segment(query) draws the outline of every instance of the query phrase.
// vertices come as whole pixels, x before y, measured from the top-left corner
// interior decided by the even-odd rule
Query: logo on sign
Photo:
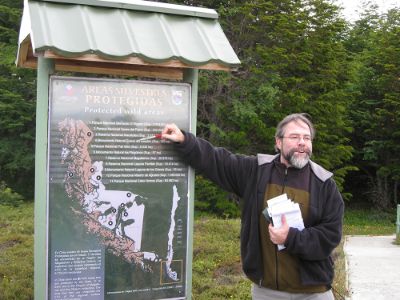
[[[172,94],[172,103],[176,105],[181,105],[183,101],[183,91],[173,91]]]
[[[74,88],[71,84],[68,83],[63,86],[62,93],[54,100],[58,102],[69,103],[74,103],[78,101],[78,97],[75,94],[76,92]]]

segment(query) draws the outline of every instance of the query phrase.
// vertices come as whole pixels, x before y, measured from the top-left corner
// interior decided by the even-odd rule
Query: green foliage
[[[355,208],[351,209],[346,209],[344,219],[344,233],[348,235],[390,235],[395,232],[396,224],[396,211],[393,209],[385,212],[363,208]]]
[[[16,68],[15,64],[18,42],[18,33],[20,21],[22,1],[1,1],[0,4],[0,180],[5,182],[11,188],[21,194],[27,199],[33,199],[34,171],[34,148],[35,126],[35,94],[36,89],[35,72],[31,70],[20,69]]]
[[[274,134],[276,125],[285,115],[296,112],[306,112],[311,115],[317,129],[317,136],[314,147],[314,159],[328,169],[333,171],[339,187],[342,191],[345,177],[348,172],[356,168],[349,163],[353,153],[353,148],[349,143],[349,136],[352,131],[352,125],[349,119],[349,104],[355,93],[349,87],[350,74],[348,68],[349,57],[343,44],[343,39],[347,29],[345,21],[339,17],[338,8],[326,1],[315,0],[301,1],[279,0],[259,1],[212,1],[202,2],[196,1],[184,2],[196,5],[201,4],[217,9],[220,16],[220,21],[229,40],[243,63],[237,71],[227,75],[216,74],[208,71],[200,73],[202,80],[199,86],[199,134],[217,145],[226,147],[232,151],[246,154],[269,153],[274,152]],[[348,199],[351,193],[343,193]]]
[[[192,298],[197,300],[220,299],[250,299],[251,282],[245,277],[241,269],[240,256],[240,219],[219,219],[212,217],[195,218],[193,257]],[[0,206],[0,227],[1,231],[0,240],[0,300],[33,300],[33,203],[24,203],[18,207]],[[395,230],[393,222],[395,218],[395,210],[385,213],[364,209],[345,209],[345,215],[344,234],[372,234],[376,235],[383,234],[393,234]],[[343,295],[346,293],[345,266],[343,255],[342,243],[335,252],[335,279],[333,287]]]
[[[4,205],[19,206],[23,201],[23,197],[17,193],[12,191],[12,189],[6,186],[6,184],[4,182],[0,182],[0,205]]]
[[[274,153],[274,135],[276,125],[285,115],[296,112],[305,112],[311,115],[317,130],[317,135],[313,147],[313,159],[326,168],[334,172],[336,181],[345,199],[350,201],[354,190],[348,189],[345,180],[350,171],[353,175],[361,166],[353,164],[354,145],[349,141],[353,131],[350,106],[359,92],[354,82],[353,53],[347,49],[362,49],[365,43],[364,39],[357,39],[356,43],[348,42],[348,37],[357,38],[356,34],[349,30],[349,26],[339,15],[339,8],[328,1],[318,0],[296,1],[261,0],[251,1],[172,1],[197,6],[204,6],[216,9],[219,14],[219,20],[230,42],[242,63],[238,70],[229,74],[222,74],[218,72],[202,71],[200,75],[198,115],[198,134],[219,146],[223,146],[234,152],[252,155],[258,153]]]
[[[250,299],[250,290],[251,282],[245,278],[241,268],[239,239],[240,231],[240,222],[238,219],[224,220],[209,217],[196,219],[194,233],[193,278],[192,289],[193,299]]]
[[[33,203],[27,203],[18,207],[4,206],[0,204],[0,228],[1,232],[0,239],[0,300],[29,300],[33,299],[33,234]]]
[[[349,48],[353,52],[354,62],[353,86],[358,95],[352,103],[350,115],[355,128],[352,140],[353,147],[357,149],[354,162],[362,172],[353,174],[357,176],[361,176],[369,183],[368,190],[368,200],[378,208],[388,209],[398,202],[399,184],[398,170],[400,170],[400,159],[397,154],[400,149],[400,83],[399,79],[400,69],[400,9],[394,9],[383,15],[379,15],[372,7],[355,26],[350,34],[350,38],[347,43]],[[362,33],[363,42],[355,35]]]
[[[232,151],[245,154],[270,153],[274,151],[274,133],[276,124],[287,114],[295,112],[306,112],[310,114],[317,129],[313,159],[335,173],[335,179],[345,199],[366,200],[383,209],[390,207],[398,202],[400,173],[399,159],[394,155],[400,148],[399,83],[399,9],[394,9],[382,16],[372,5],[352,28],[339,15],[338,7],[325,0],[292,1],[288,0],[222,1],[183,0],[170,2],[213,8],[219,12],[219,20],[231,44],[243,63],[235,72],[200,71],[198,106],[198,134],[217,145],[226,147]],[[36,75],[34,71],[16,68],[14,64],[17,51],[18,37],[23,1],[0,0],[0,180],[27,199],[33,199],[34,164]],[[210,188],[209,195],[200,196],[208,201],[195,203],[199,211],[210,210],[219,214],[235,215],[231,196]],[[367,189],[360,190],[360,182],[369,184]]]
[[[196,176],[195,193],[195,212],[198,214],[214,214],[214,215],[226,218],[235,218],[239,216],[240,212],[237,204],[233,200],[229,198],[230,195],[208,180],[200,176]]]

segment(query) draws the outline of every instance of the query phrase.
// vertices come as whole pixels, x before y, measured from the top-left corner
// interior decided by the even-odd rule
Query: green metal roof
[[[178,15],[183,15],[200,17],[207,18],[217,19],[218,15],[216,11],[212,9],[172,4],[156,2],[137,0],[39,0],[37,1],[46,2],[60,3],[71,4],[77,4],[93,6],[100,7],[106,7],[119,8],[129,10],[143,11],[164,13]]]
[[[216,63],[231,68],[240,64],[239,60],[228,41],[217,19],[218,15],[214,10],[146,1],[124,0],[120,1],[105,0],[47,0],[43,1],[26,1],[20,33],[20,45],[29,38],[34,56],[46,50],[50,50],[54,53],[63,57],[75,57],[87,54],[95,54],[104,59],[119,60],[131,57],[138,57],[147,63],[158,64],[173,60],[177,60],[187,65],[195,67],[210,63]],[[18,56],[17,63],[22,60]]]

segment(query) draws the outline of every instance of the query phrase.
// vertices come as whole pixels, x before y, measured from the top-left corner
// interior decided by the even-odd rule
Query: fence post
[[[398,204],[397,207],[397,213],[396,230],[396,235],[397,241],[400,241],[400,204]]]

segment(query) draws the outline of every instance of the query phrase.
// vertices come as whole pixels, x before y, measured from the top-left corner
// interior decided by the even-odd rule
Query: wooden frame
[[[51,50],[46,50],[40,53],[34,53],[29,37],[20,44],[20,49],[19,59],[16,64],[21,67],[37,69],[38,57],[42,57],[54,60],[54,67],[55,71],[79,72],[88,73],[103,74],[121,76],[133,76],[157,78],[172,80],[182,80],[184,76],[184,69],[198,69],[211,70],[230,71],[229,67],[221,64],[210,62],[202,65],[196,66],[186,64],[180,60],[174,59],[158,63],[150,63],[139,57],[129,57],[119,60],[111,58],[107,59],[95,54],[79,54],[74,57],[66,57],[58,54]]]

